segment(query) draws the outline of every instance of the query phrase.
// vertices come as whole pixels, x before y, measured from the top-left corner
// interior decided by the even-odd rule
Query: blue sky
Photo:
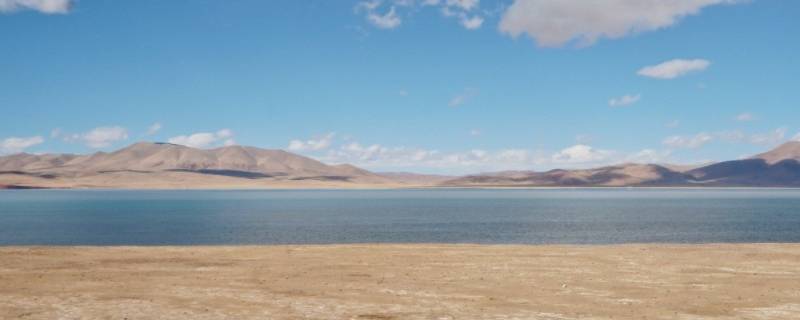
[[[733,159],[757,153],[794,138],[799,130],[800,42],[792,37],[800,33],[800,2],[789,0],[697,0],[675,1],[647,0],[464,0],[302,1],[142,0],[138,1],[0,0],[0,153],[85,153],[114,150],[137,141],[168,141],[207,149],[230,144],[286,149],[332,163],[352,163],[370,169],[454,173],[515,169],[543,170],[558,167],[588,167],[621,162],[655,162],[688,163]]]

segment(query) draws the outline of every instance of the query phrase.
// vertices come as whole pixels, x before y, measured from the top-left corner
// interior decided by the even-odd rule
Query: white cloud
[[[390,6],[389,10],[382,14],[378,12],[382,4],[382,0],[373,0],[371,1],[360,1],[355,7],[355,12],[358,13],[365,12],[367,21],[368,21],[375,26],[382,29],[393,29],[401,25],[402,21],[397,14],[395,5]],[[412,3],[401,2],[400,5],[403,6],[409,5]]]
[[[68,14],[72,6],[72,0],[0,0],[0,13],[9,13],[24,10],[32,10],[47,14]]]
[[[716,140],[729,143],[738,144],[749,144],[761,146],[772,146],[780,143],[786,140],[786,136],[788,129],[784,127],[781,127],[768,132],[748,134],[738,130],[732,131],[723,131],[712,133],[702,132],[692,136],[671,136],[664,139],[663,144],[670,147],[677,148],[688,148],[692,149],[701,147],[710,142]]]
[[[457,107],[462,105],[466,103],[478,94],[478,90],[473,88],[466,88],[461,92],[456,95],[449,101],[448,105],[451,107]]]
[[[770,132],[764,133],[759,133],[751,135],[747,138],[747,142],[757,145],[770,146],[776,145],[784,141],[787,132],[787,128],[782,127],[774,130]]]
[[[485,20],[481,17],[476,15],[476,16],[469,17],[465,15],[464,15],[460,17],[460,22],[464,28],[468,29],[469,30],[473,30],[477,29],[481,27],[484,21]]]
[[[674,25],[686,16],[697,14],[705,7],[718,4],[737,2],[733,0],[674,0],[670,1],[658,0],[515,0],[505,12],[499,25],[500,31],[515,37],[526,34],[536,41],[538,45],[546,47],[558,47],[574,41],[583,46],[593,45],[599,38],[617,39],[633,34],[657,30]]]
[[[736,121],[745,122],[751,121],[755,119],[755,117],[750,113],[742,113],[738,115],[735,118]]]
[[[111,126],[107,127],[100,127],[92,129],[92,130],[82,134],[78,134],[64,135],[64,140],[68,142],[81,142],[91,148],[102,148],[110,146],[115,142],[128,139],[128,133],[125,128],[118,126]]]
[[[30,147],[43,143],[44,139],[40,136],[35,136],[31,137],[10,137],[0,141],[0,153],[3,154],[19,153]]]
[[[367,19],[374,25],[380,28],[385,29],[393,29],[399,26],[403,21],[397,16],[395,7],[393,5],[388,12],[382,15],[375,12],[369,12],[367,15]]]
[[[476,149],[446,152],[438,150],[403,146],[389,146],[378,144],[364,144],[350,140],[343,140],[340,146],[332,142],[325,152],[310,155],[321,161],[334,164],[347,163],[374,170],[408,170],[424,172],[470,173],[507,170],[543,170],[557,168],[580,168],[595,167],[626,162],[662,162],[669,158],[670,152],[647,149],[629,153],[594,148],[586,144],[578,144],[556,152],[516,148],[493,150]]]
[[[394,29],[398,27],[402,24],[403,20],[401,16],[405,16],[415,13],[415,8],[422,7],[439,7],[444,17],[457,17],[460,23],[465,29],[472,30],[480,28],[483,24],[484,20],[483,13],[478,10],[479,4],[479,0],[424,0],[420,1],[410,0],[395,0],[391,1],[377,0],[371,0],[369,1],[361,1],[355,7],[354,11],[358,14],[363,14],[368,22],[377,27],[383,29]]]
[[[477,7],[479,3],[479,0],[446,0],[445,5],[449,7],[454,7],[465,11],[469,11]]]
[[[677,148],[689,148],[693,149],[701,147],[706,144],[712,141],[715,138],[710,134],[703,132],[697,134],[693,136],[672,136],[668,137],[663,140],[663,144],[670,147]]]
[[[154,135],[159,132],[162,128],[162,126],[160,123],[156,122],[149,126],[147,131],[146,134],[147,135],[149,136]]]
[[[50,135],[51,138],[57,138],[61,136],[62,135],[62,131],[61,128],[55,128],[51,130]]]
[[[469,133],[470,135],[474,137],[482,135],[482,131],[479,129],[471,129]]]
[[[684,59],[674,59],[672,60],[666,61],[656,65],[643,67],[636,73],[639,75],[659,79],[673,79],[684,75],[693,72],[705,70],[710,64],[709,60],[699,59],[694,59],[690,60]]]
[[[628,106],[634,104],[640,100],[641,98],[641,94],[631,95],[632,94],[627,94],[620,97],[610,99],[607,104],[612,107],[617,107]]]
[[[611,155],[610,151],[595,149],[587,145],[580,144],[567,148],[566,148],[555,154],[552,157],[554,163],[581,163],[600,162],[607,159]]]
[[[228,129],[223,129],[212,133],[206,132],[196,133],[189,135],[183,135],[170,138],[168,141],[170,143],[182,145],[194,148],[206,148],[218,146],[222,144],[226,146],[237,144],[232,138],[234,136],[232,131]]]
[[[625,162],[640,163],[652,164],[653,163],[663,163],[668,161],[672,151],[667,150],[663,151],[659,151],[652,149],[644,149],[626,157]]]
[[[291,151],[316,151],[323,150],[329,148],[336,133],[332,132],[319,137],[316,137],[305,141],[297,139],[291,140],[287,148]]]

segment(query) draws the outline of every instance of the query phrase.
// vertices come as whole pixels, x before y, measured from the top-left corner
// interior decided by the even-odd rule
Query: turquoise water
[[[592,244],[668,242],[682,243],[723,242],[800,242],[800,190],[618,189],[504,190],[438,190],[417,190],[324,191],[320,190],[281,191],[182,191],[18,190],[0,191],[0,245],[178,245],[407,242],[458,243]]]

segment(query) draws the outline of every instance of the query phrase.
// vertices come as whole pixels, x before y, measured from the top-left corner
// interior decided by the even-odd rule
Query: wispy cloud
[[[158,122],[156,122],[149,126],[146,132],[146,135],[150,136],[154,135],[159,132],[162,128],[162,124]]]
[[[203,148],[216,147],[221,144],[226,146],[235,145],[236,143],[233,137],[234,135],[232,131],[228,129],[223,129],[216,132],[206,132],[196,133],[189,135],[182,135],[170,138],[168,141],[170,143],[182,145],[194,148]]]
[[[674,148],[685,148],[694,149],[702,147],[711,142],[716,141],[738,144],[749,144],[761,146],[773,146],[785,141],[788,129],[784,127],[780,127],[768,132],[754,133],[749,134],[738,130],[713,132],[713,133],[702,132],[694,135],[686,135],[682,136],[678,135],[666,137],[663,141],[663,145]]]
[[[11,13],[23,10],[30,10],[37,11],[44,14],[68,14],[71,9],[73,1],[71,0],[0,0],[0,13]]]
[[[742,122],[746,122],[754,120],[755,118],[753,114],[745,112],[745,113],[738,114],[735,118],[736,121]]]
[[[677,135],[668,137],[663,140],[663,144],[669,147],[678,148],[688,148],[693,149],[701,147],[710,142],[715,138],[712,135],[704,132],[689,136],[679,136]]]
[[[470,30],[480,29],[484,22],[484,17],[482,12],[478,10],[479,4],[479,0],[420,0],[370,0],[358,2],[353,10],[358,14],[363,14],[368,22],[378,28],[385,29],[394,29],[400,27],[403,22],[403,18],[413,13],[417,8],[432,7],[440,8],[442,15],[446,17],[455,17],[464,28]]]
[[[612,107],[618,107],[629,106],[634,104],[638,102],[641,98],[641,94],[631,95],[633,94],[627,94],[620,97],[613,98],[608,101],[608,105]]]
[[[3,139],[0,143],[0,154],[9,154],[18,153],[23,151],[33,146],[38,145],[44,142],[44,139],[40,136],[34,136],[32,137],[11,137]]]
[[[356,13],[365,12],[367,21],[368,21],[375,26],[382,29],[393,29],[398,27],[402,24],[402,19],[397,14],[395,6],[391,6],[383,13],[378,12],[378,11],[383,1],[377,0],[373,0],[371,1],[363,1],[358,3],[355,8]]]
[[[451,107],[457,107],[462,105],[466,103],[478,94],[478,90],[473,88],[466,88],[461,92],[452,97],[448,104]]]
[[[636,73],[642,76],[659,79],[672,79],[694,72],[705,70],[711,64],[710,61],[702,59],[694,59],[690,60],[684,59],[675,59],[666,61],[656,65],[648,66],[642,68]]]
[[[500,31],[515,37],[526,34],[540,46],[547,47],[559,47],[574,41],[579,46],[589,46],[602,38],[615,39],[634,34],[657,30],[671,26],[679,22],[683,17],[697,14],[705,7],[718,4],[738,2],[734,0],[688,0],[674,1],[652,0],[515,0],[503,15],[499,27]]]

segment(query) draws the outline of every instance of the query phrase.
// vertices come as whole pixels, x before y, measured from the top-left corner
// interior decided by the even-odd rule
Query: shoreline
[[[800,244],[780,243],[703,244],[532,245],[413,244],[254,245],[222,246],[0,246],[0,314],[34,319],[73,318],[254,319],[466,319],[472,318],[575,319],[681,318],[718,319],[798,319],[800,311]]]
[[[10,188],[0,187],[0,191],[31,191],[44,190],[107,191],[278,191],[282,190],[291,191],[350,191],[417,190],[534,190],[800,190],[800,187],[794,187],[778,186],[770,187],[726,186],[600,186],[559,187],[555,186],[473,186],[409,186],[343,187],[339,186],[331,187],[309,187],[305,186],[289,187],[285,186],[265,187],[222,187],[174,188],[139,188],[117,187],[49,187],[27,186],[14,186]]]

